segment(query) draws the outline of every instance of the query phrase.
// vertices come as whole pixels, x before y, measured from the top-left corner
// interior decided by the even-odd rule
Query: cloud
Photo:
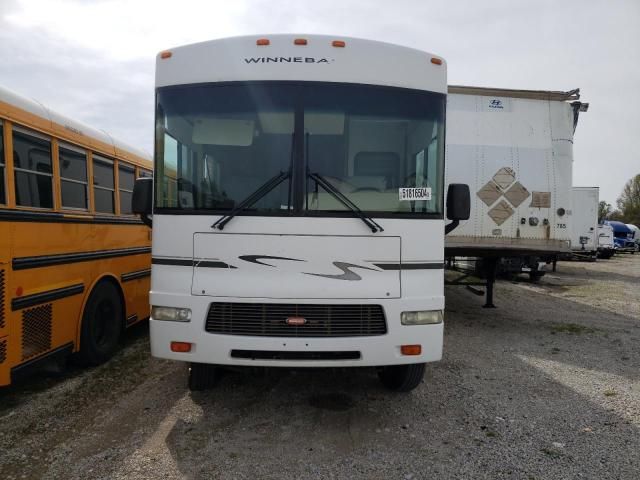
[[[111,61],[125,61],[152,57],[160,50],[174,45],[209,39],[213,35],[217,37],[232,35],[236,30],[236,26],[245,13],[246,6],[244,1],[222,2],[199,0],[190,2],[188,6],[184,3],[162,0],[152,1],[106,0],[93,1],[77,0],[23,0],[18,2],[19,7],[4,16],[8,24],[28,30],[40,30],[49,35],[100,53]]]

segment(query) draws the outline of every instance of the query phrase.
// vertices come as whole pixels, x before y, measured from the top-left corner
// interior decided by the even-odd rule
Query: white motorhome
[[[321,367],[378,367],[381,380],[390,389],[409,391],[421,382],[425,363],[440,360],[443,346],[444,192],[444,125],[447,87],[444,59],[421,51],[373,41],[324,36],[269,35],[216,40],[168,50],[158,54],[156,76],[156,135],[153,221],[151,349],[154,356],[191,363],[189,386],[198,390],[216,382],[220,366]],[[448,195],[447,218],[460,219],[468,207],[468,189],[459,188]],[[138,181],[133,204],[137,213],[149,213],[147,183]]]
[[[582,258],[595,259],[598,248],[598,221],[599,191],[599,187],[572,187],[572,205],[570,214],[571,220],[571,248],[573,255]]]
[[[447,102],[447,134],[445,182],[459,182],[468,184],[471,190],[471,218],[445,238],[447,257],[463,256],[480,257],[494,261],[500,258],[518,258],[517,262],[510,261],[505,264],[529,271],[533,278],[541,274],[541,260],[549,259],[561,252],[569,252],[571,243],[571,198],[573,151],[573,136],[579,112],[587,110],[588,104],[580,103],[578,89],[567,92],[516,90],[462,86],[450,86]]]

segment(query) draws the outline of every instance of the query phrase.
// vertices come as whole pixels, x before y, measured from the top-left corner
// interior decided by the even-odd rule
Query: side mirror
[[[142,220],[147,226],[151,227],[151,221],[148,215],[152,214],[153,183],[153,179],[146,177],[136,179],[134,186],[132,198],[132,210],[134,214],[139,214]]]
[[[445,226],[445,234],[449,233],[459,225],[460,220],[467,220],[470,216],[470,191],[468,185],[464,184],[449,184],[447,194],[446,208],[447,210],[447,218],[453,222]]]

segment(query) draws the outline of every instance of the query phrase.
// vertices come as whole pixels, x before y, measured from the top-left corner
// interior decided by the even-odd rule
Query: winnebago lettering
[[[333,60],[322,58],[317,59],[312,57],[260,57],[258,58],[246,58],[244,59],[246,63],[328,63]]]

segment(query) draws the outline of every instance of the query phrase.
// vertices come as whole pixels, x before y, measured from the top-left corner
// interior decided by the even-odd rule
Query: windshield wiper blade
[[[216,221],[210,228],[218,228],[219,230],[223,230],[225,225],[240,211],[252,205],[265,196],[286,179],[290,177],[290,172],[281,172],[270,179],[250,195],[227,214]]]
[[[371,229],[373,233],[385,231],[382,227],[370,217],[363,212],[347,197],[325,178],[320,175],[321,174],[308,172],[308,176],[325,189],[330,194],[350,210],[359,218]]]

